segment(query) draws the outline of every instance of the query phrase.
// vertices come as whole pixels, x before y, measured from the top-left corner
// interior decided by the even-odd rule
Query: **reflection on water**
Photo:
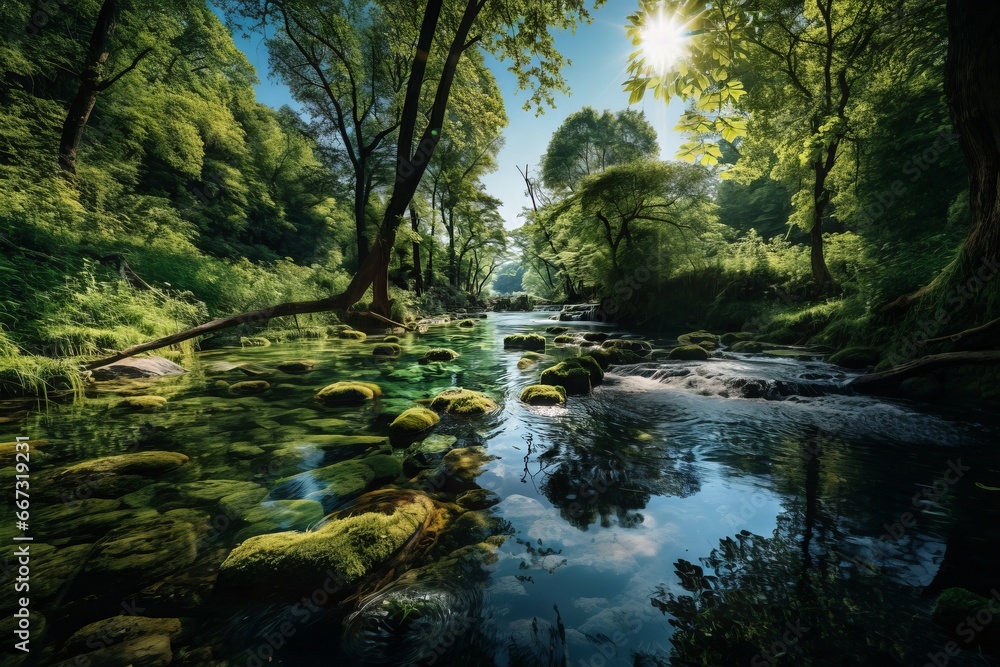
[[[132,452],[177,452],[190,458],[180,469],[121,488],[84,484],[38,499],[36,541],[50,545],[52,586],[36,596],[47,625],[46,645],[59,648],[82,626],[132,608],[155,618],[184,618],[184,630],[170,646],[182,664],[729,665],[922,665],[950,639],[930,622],[931,595],[957,585],[985,595],[998,584],[1000,496],[981,487],[999,486],[995,426],[986,415],[960,418],[924,407],[851,396],[844,388],[850,376],[821,362],[736,355],[699,362],[648,363],[613,369],[590,397],[572,397],[565,408],[531,408],[515,399],[545,365],[577,350],[551,347],[540,365],[518,370],[519,352],[502,350],[503,335],[542,331],[549,322],[528,314],[492,314],[473,328],[445,327],[402,337],[403,357],[379,361],[370,354],[371,344],[333,340],[207,352],[188,376],[116,388],[117,393],[156,393],[170,399],[166,409],[150,413],[120,412],[114,393],[0,426],[0,442],[26,432],[38,442],[35,475],[97,457]],[[392,481],[432,497],[437,514],[361,585],[288,595],[273,581],[233,591],[216,586],[217,570],[235,546],[254,535],[321,528],[324,513],[359,511],[356,498]],[[475,421],[441,420],[434,442],[387,444],[388,422],[415,402],[455,385],[486,392],[503,403],[501,413]],[[140,567],[156,576],[115,581],[106,535],[146,525],[155,545],[168,521],[178,546],[192,530],[190,558],[150,553]],[[377,382],[384,397],[363,407],[325,408],[311,400],[316,388],[347,379]],[[223,384],[249,377],[268,379],[272,388],[264,394],[232,398]],[[421,365],[416,360],[429,347],[451,347],[462,354],[453,361]],[[316,362],[311,374],[281,374],[276,365],[298,358]],[[1000,665],[994,658],[965,654],[947,664]],[[73,655],[52,650],[38,660],[45,665]],[[393,467],[406,453],[405,477]],[[599,325],[565,323],[584,331]]]

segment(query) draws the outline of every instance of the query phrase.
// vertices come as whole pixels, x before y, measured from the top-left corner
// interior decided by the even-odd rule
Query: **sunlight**
[[[686,26],[677,21],[675,17],[666,15],[661,7],[656,13],[648,16],[641,34],[642,48],[647,65],[658,75],[662,76],[669,72],[678,61],[685,55],[688,46],[689,36]]]

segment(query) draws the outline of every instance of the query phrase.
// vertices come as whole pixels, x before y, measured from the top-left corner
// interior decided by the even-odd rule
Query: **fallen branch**
[[[988,340],[984,341],[987,347],[995,347],[997,342],[996,336],[1000,334],[1000,317],[983,325],[950,335],[926,340],[921,344],[929,344],[949,342],[957,344],[966,339],[972,338],[972,342],[966,341],[965,347],[973,347],[978,344],[975,339],[982,337],[989,336]]]
[[[394,321],[388,318],[373,312],[363,312],[358,315],[371,317],[378,320],[392,325],[399,328],[408,329],[406,325]]]
[[[858,391],[865,393],[877,393],[894,386],[903,380],[937,368],[959,365],[983,365],[1000,364],[1000,351],[983,351],[979,352],[955,352],[932,355],[901,365],[885,371],[864,375],[854,379],[849,386]]]

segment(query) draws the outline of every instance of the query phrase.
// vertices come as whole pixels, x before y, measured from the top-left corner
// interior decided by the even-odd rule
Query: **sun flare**
[[[666,15],[661,9],[654,14],[648,16],[644,27],[641,32],[641,38],[642,50],[648,67],[658,75],[662,76],[669,72],[686,53],[689,39],[687,28],[673,17]]]

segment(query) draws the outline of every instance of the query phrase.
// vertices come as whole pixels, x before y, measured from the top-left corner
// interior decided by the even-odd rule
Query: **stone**
[[[709,352],[699,345],[695,344],[688,344],[679,346],[672,349],[668,355],[669,359],[676,360],[697,360],[702,361],[710,358]]]
[[[380,343],[373,348],[372,353],[375,356],[390,357],[398,357],[402,353],[402,349],[397,343]]]
[[[238,396],[246,396],[264,393],[270,389],[270,385],[267,381],[261,380],[249,380],[234,383],[228,387],[228,391],[231,395]]]
[[[530,405],[561,405],[565,403],[566,399],[566,391],[564,387],[544,384],[538,384],[525,387],[519,396],[519,400]]]
[[[341,339],[348,340],[364,341],[367,337],[365,333],[356,330],[348,329],[337,332],[337,337]]]
[[[421,357],[420,362],[425,364],[431,362],[444,362],[451,361],[459,357],[459,353],[447,348],[433,348],[429,350]]]
[[[485,394],[461,388],[444,390],[435,397],[430,404],[432,408],[439,411],[443,411],[452,416],[469,417],[484,415],[498,410],[499,406],[495,401]]]
[[[168,401],[165,397],[150,395],[125,397],[115,405],[115,410],[128,411],[156,411],[166,406]]]
[[[124,379],[147,378],[180,375],[187,372],[183,367],[162,357],[151,356],[153,357],[131,357],[121,360],[93,369],[91,377],[95,380],[102,381]]]
[[[435,426],[440,420],[438,414],[432,410],[421,407],[409,408],[394,419],[389,428],[391,436],[398,441],[416,437],[421,433]]]
[[[92,592],[135,591],[193,563],[197,556],[195,531],[190,524],[162,517],[114,529],[103,539],[96,544],[87,558],[81,573],[76,582]]]
[[[239,340],[241,347],[268,347],[271,345],[271,341],[263,337],[241,337]]]
[[[277,366],[277,369],[282,372],[288,374],[302,374],[310,372],[315,369],[315,363],[311,361],[301,360],[297,361],[291,361],[282,363]]]
[[[648,342],[634,339],[607,339],[602,344],[602,348],[609,350],[625,350],[630,351],[642,357],[649,356],[652,350],[652,346]]]
[[[466,510],[483,510],[498,504],[501,500],[499,496],[495,493],[486,489],[478,488],[459,494],[456,499],[456,503],[462,508]]]
[[[331,384],[323,388],[315,395],[316,399],[328,405],[358,405],[370,400],[378,398],[382,395],[381,389],[377,384],[357,381],[344,381]]]
[[[515,334],[506,336],[503,340],[504,349],[513,349],[532,350],[544,352],[546,344],[546,338],[538,334]]]

